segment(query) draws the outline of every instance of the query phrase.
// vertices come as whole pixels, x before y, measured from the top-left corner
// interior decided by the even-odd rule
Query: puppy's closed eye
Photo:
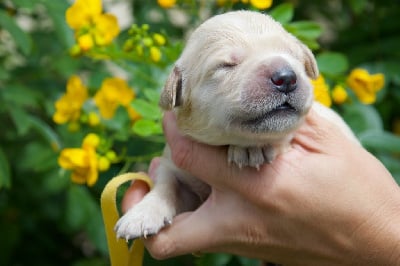
[[[233,68],[239,64],[238,62],[228,61],[220,63],[217,67],[217,69],[229,69]]]

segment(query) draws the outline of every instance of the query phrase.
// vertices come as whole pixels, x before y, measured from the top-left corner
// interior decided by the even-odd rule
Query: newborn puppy
[[[315,79],[318,75],[318,69],[313,55],[309,49],[270,17],[256,12],[246,11],[237,11],[218,15],[206,21],[194,31],[168,79],[161,95],[160,106],[166,110],[174,109],[180,131],[198,141],[212,145],[228,145],[228,159],[234,168],[251,167],[259,168],[262,164],[270,162],[288,147],[295,131],[303,121],[305,116],[313,104],[313,94],[310,79]],[[170,152],[167,145],[157,173],[157,179],[154,189],[145,196],[143,200],[128,211],[118,222],[115,228],[118,237],[128,239],[148,236],[156,233],[165,226],[170,224],[175,214],[194,209],[211,193],[209,186],[175,166],[170,158]],[[343,124],[344,130],[350,132],[340,118],[328,109],[317,105],[327,117]]]

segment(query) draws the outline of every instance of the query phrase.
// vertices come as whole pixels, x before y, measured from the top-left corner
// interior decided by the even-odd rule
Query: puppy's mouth
[[[267,113],[275,112],[279,112],[283,111],[290,112],[297,112],[296,108],[295,108],[290,104],[287,102],[284,103],[276,107],[269,112]]]
[[[283,104],[279,105],[268,111],[251,118],[245,121],[244,120],[244,124],[250,125],[254,125],[262,123],[266,120],[268,120],[274,118],[284,118],[289,116],[296,115],[300,112],[288,102],[284,102]]]

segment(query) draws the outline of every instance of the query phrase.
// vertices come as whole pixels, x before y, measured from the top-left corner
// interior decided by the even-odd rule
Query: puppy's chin
[[[238,118],[233,120],[233,124],[240,130],[258,134],[262,133],[267,134],[278,134],[290,131],[294,129],[299,125],[301,121],[303,116],[302,112],[298,111],[293,107],[286,103],[269,111],[262,113],[255,114],[251,116]]]

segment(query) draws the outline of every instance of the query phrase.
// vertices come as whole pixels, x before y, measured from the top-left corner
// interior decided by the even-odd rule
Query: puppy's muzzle
[[[273,88],[279,91],[280,92],[287,94],[297,89],[297,78],[295,73],[292,69],[288,68],[283,68],[273,73],[271,79],[273,86]]]

